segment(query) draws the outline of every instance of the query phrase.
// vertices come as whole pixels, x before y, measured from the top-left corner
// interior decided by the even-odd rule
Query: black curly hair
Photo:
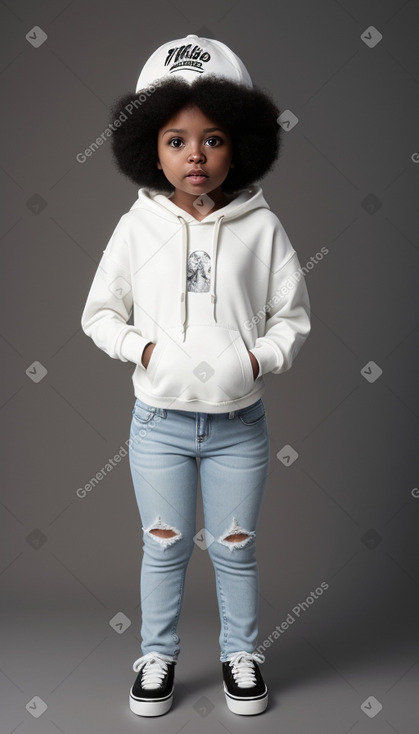
[[[234,167],[230,170],[222,185],[222,190],[227,193],[233,193],[251,185],[263,177],[273,166],[278,157],[281,143],[280,126],[277,121],[280,112],[270,96],[260,89],[247,87],[239,83],[211,75],[196,78],[192,84],[178,78],[165,78],[147,89],[134,94],[126,94],[116,99],[111,108],[111,123],[120,122],[113,131],[111,142],[113,155],[119,170],[137,185],[163,193],[172,193],[174,188],[161,170],[157,169],[157,138],[159,130],[169,119],[186,106],[195,105],[209,118],[228,128],[232,139]]]

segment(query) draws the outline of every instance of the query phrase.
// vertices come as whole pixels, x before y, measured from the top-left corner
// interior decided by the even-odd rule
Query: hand
[[[253,372],[253,377],[256,381],[256,377],[259,371],[259,366],[258,362],[253,354],[248,349],[248,352],[252,366]]]
[[[155,347],[155,343],[150,342],[150,343],[146,345],[145,349],[143,350],[142,359],[142,363],[145,368],[147,368],[149,362],[153,351]]]

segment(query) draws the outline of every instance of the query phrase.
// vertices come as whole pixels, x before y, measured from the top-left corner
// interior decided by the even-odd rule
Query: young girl
[[[310,331],[309,298],[296,253],[277,217],[270,211],[257,182],[271,169],[278,155],[280,141],[279,112],[269,95],[255,88],[241,60],[221,42],[191,35],[158,48],[143,68],[134,95],[124,95],[113,105],[113,150],[119,169],[139,186],[138,199],[120,221],[104,251],[82,315],[82,330],[111,357],[134,363],[133,383],[135,396],[130,435],[130,468],[143,528],[143,556],[141,573],[142,655],[132,666],[138,674],[129,694],[130,709],[140,716],[156,716],[168,712],[173,700],[174,670],[180,650],[177,628],[183,597],[186,570],[195,543],[208,551],[214,568],[221,627],[219,639],[225,697],[230,711],[244,715],[261,713],[267,706],[268,692],[258,665],[266,658],[255,651],[258,634],[258,568],[255,553],[256,529],[270,466],[269,434],[263,401],[264,375],[288,370]],[[198,466],[201,481],[205,530],[195,533]]]

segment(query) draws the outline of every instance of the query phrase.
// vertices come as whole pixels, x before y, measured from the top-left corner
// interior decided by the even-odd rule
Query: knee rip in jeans
[[[250,543],[255,536],[255,532],[246,530],[239,526],[237,519],[234,516],[231,528],[227,532],[225,536],[222,536],[218,539],[220,543],[228,547],[231,553],[235,549],[240,549],[244,547],[249,543]]]
[[[159,516],[156,522],[151,524],[148,528],[143,528],[144,531],[150,535],[162,546],[163,550],[172,545],[182,538],[182,534],[178,529],[163,522]]]

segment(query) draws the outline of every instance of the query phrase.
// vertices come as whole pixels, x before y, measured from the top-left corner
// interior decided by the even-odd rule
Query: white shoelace
[[[231,666],[234,680],[238,687],[243,688],[247,688],[255,686],[256,682],[255,671],[253,662],[262,663],[265,661],[265,655],[258,653],[249,653],[244,651],[240,651],[230,656],[228,661]]]
[[[143,670],[141,681],[142,687],[145,689],[155,689],[161,687],[163,679],[167,672],[167,662],[173,662],[172,658],[163,654],[157,653],[148,653],[135,661],[133,665],[133,670],[136,672]]]

